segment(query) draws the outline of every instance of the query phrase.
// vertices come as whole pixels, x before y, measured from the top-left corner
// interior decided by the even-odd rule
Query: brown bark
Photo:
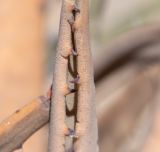
[[[28,138],[37,130],[41,128],[42,126],[48,122],[49,118],[50,101],[46,98],[47,97],[42,96],[38,98],[37,98],[21,109],[16,111],[13,115],[4,121],[0,124],[0,151],[7,152],[12,152],[13,150],[21,148],[23,144],[26,140]]]
[[[88,17],[88,0],[79,1],[79,0],[72,2],[68,0],[64,0],[62,5],[61,16],[60,28],[59,33],[59,38],[57,50],[57,54],[55,68],[53,84],[53,91],[54,93],[52,97],[51,110],[50,132],[49,145],[49,152],[59,151],[60,152],[64,152],[67,146],[65,144],[66,140],[65,139],[66,134],[65,132],[67,127],[65,122],[66,118],[66,113],[65,109],[66,105],[66,96],[68,93],[67,75],[68,65],[70,55],[76,56],[76,61],[74,62],[74,66],[76,70],[77,76],[71,83],[74,83],[77,90],[77,98],[76,103],[78,101],[77,111],[75,111],[76,120],[75,129],[75,133],[74,137],[79,138],[72,144],[76,145],[72,147],[74,147],[75,151],[89,152],[98,151],[97,140],[97,130],[98,132],[97,126],[95,105],[94,96],[95,92],[94,88],[93,71],[89,40]],[[90,145],[87,144],[90,143]]]
[[[97,152],[98,150],[97,139],[98,139],[96,114],[95,105],[95,89],[93,77],[93,65],[91,55],[89,37],[89,22],[88,18],[89,6],[89,1],[87,0],[77,0],[77,5],[80,11],[81,12],[76,15],[75,25],[74,23],[75,29],[75,39],[76,47],[78,55],[77,60],[77,70],[80,78],[78,86],[78,108],[77,115],[76,132],[79,138],[76,141],[74,147],[76,152]]]
[[[72,13],[73,5],[70,0],[63,0],[61,12],[60,26],[59,29],[59,38],[58,42],[56,59],[55,68],[53,79],[53,89],[54,94],[52,94],[51,111],[50,117],[49,134],[49,144],[48,151],[51,152],[64,152],[65,150],[65,131],[67,127],[65,122],[66,116],[66,112],[65,110],[66,106],[65,101],[65,97],[68,93],[67,78],[68,58],[71,53],[72,49],[72,44],[71,39],[72,41],[71,32],[71,28],[68,20],[72,17]]]

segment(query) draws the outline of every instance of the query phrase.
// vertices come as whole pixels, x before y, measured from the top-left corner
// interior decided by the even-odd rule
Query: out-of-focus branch
[[[146,139],[145,142],[144,146],[143,147],[142,152],[147,152],[160,151],[159,141],[160,137],[160,122],[159,124],[160,118],[160,93],[157,97],[156,101],[157,99],[157,101],[155,105],[154,115],[151,129],[150,130],[149,134]]]
[[[150,127],[154,109],[154,103],[157,92],[159,85],[159,79],[158,79],[160,71],[158,66],[153,66],[145,71],[132,82],[125,88],[121,89],[121,94],[113,98],[111,106],[107,105],[109,101],[102,103],[98,109],[98,117],[99,135],[100,139],[99,140],[100,147],[100,151],[113,151],[117,152],[128,151],[139,151],[143,144],[148,133]],[[136,145],[134,145],[135,143],[136,141]]]
[[[50,100],[49,101],[47,97],[42,96],[38,98],[37,98],[21,109],[16,111],[14,114],[0,124],[0,151],[3,152],[12,152],[13,150],[21,148],[23,143],[27,140],[26,139],[30,137],[35,131],[39,129],[45,124],[48,122],[49,118]]]
[[[124,62],[128,61],[134,55],[140,51],[144,50],[144,48],[145,48],[152,45],[153,44],[159,42],[160,34],[160,28],[159,24],[153,24],[151,25],[145,26],[137,28],[131,31],[130,31],[109,43],[103,52],[97,56],[96,57],[94,60],[95,70],[95,80],[97,81],[103,77],[106,74],[118,67]]]

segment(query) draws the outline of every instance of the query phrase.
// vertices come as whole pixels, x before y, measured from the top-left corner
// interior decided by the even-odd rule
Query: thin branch
[[[80,79],[78,85],[78,105],[76,129],[76,134],[77,134],[79,138],[75,141],[74,146],[75,152],[97,152],[98,150],[98,143],[97,145],[98,135],[97,122],[95,106],[95,90],[93,74],[93,66],[90,48],[89,39],[89,19],[88,21],[89,14],[88,16],[89,9],[88,5],[89,1],[87,0],[77,0],[76,3],[81,13],[77,13],[74,25],[75,29],[75,42],[78,55],[77,58],[77,69]]]
[[[14,114],[0,124],[0,151],[3,152],[12,152],[13,150],[21,148],[21,147],[26,140],[27,139],[37,130],[39,129],[48,122],[49,118],[49,105],[50,103],[47,97],[41,96],[34,100],[30,103],[21,109],[16,111]]]
[[[146,48],[158,42],[159,42],[160,36],[160,28],[159,24],[151,24],[153,25],[144,26],[137,28],[124,34],[110,42],[104,50],[94,59],[95,71],[95,81],[96,81],[100,80],[103,76],[117,68],[117,66],[119,67],[122,63],[127,61],[130,60],[133,55],[137,54],[145,48]]]
[[[68,0],[63,0],[62,4],[61,15],[59,33],[59,37],[58,42],[56,59],[54,76],[53,77],[53,89],[54,94],[52,94],[51,111],[50,117],[49,134],[49,142],[48,151],[51,152],[64,152],[65,150],[65,134],[67,126],[66,127],[65,121],[66,115],[65,106],[65,97],[68,93],[67,78],[67,76],[68,58],[71,53],[72,50],[71,31],[70,25],[68,21],[70,17],[72,17],[73,4]]]

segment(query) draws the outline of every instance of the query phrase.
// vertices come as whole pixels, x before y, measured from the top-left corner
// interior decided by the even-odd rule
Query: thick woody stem
[[[88,0],[77,0],[76,3],[81,13],[77,13],[74,26],[75,30],[75,41],[76,49],[78,54],[77,59],[77,70],[80,78],[78,84],[78,105],[76,129],[76,133],[79,137],[75,142],[74,146],[75,152],[96,152],[98,151],[98,147],[97,142],[98,134],[96,114],[94,97],[95,93],[94,79],[93,76],[93,66],[90,48],[89,39],[89,18],[88,20],[89,15],[88,14],[89,10],[88,6],[89,4]]]
[[[73,6],[70,0],[63,0],[61,12],[60,26],[59,33],[59,37],[57,49],[56,61],[54,74],[53,78],[53,87],[52,92],[53,90],[51,101],[52,99],[51,106],[50,120],[49,131],[49,142],[48,151],[51,152],[64,152],[65,150],[65,133],[66,127],[65,120],[66,116],[65,105],[65,98],[66,94],[68,94],[67,80],[67,76],[68,58],[71,53],[72,49],[71,34],[71,30],[70,25],[68,21],[72,14],[72,8]]]
[[[3,152],[11,152],[16,149],[19,149],[23,144],[35,131],[39,129],[45,124],[48,122],[49,118],[50,101],[46,97],[42,96],[34,100],[30,103],[21,109],[16,111],[13,115],[4,121],[0,124],[0,151]]]

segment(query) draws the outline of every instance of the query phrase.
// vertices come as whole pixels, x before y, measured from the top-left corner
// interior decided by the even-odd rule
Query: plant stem
[[[67,127],[66,126],[65,121],[66,117],[65,104],[65,97],[68,91],[67,80],[67,74],[68,58],[71,53],[72,48],[71,35],[71,30],[70,25],[68,22],[69,17],[72,15],[72,4],[70,0],[63,0],[61,12],[60,26],[59,29],[59,37],[58,42],[56,59],[55,68],[53,79],[53,89],[52,89],[54,93],[52,93],[51,111],[50,115],[49,136],[49,142],[48,151],[51,152],[64,152],[65,150],[65,132]]]
[[[98,138],[98,133],[96,113],[95,102],[95,90],[93,74],[93,66],[90,48],[89,37],[89,13],[88,0],[77,0],[76,2],[78,9],[79,7],[80,13],[76,13],[75,25],[74,23],[75,29],[75,41],[76,49],[78,54],[77,59],[77,69],[80,79],[78,85],[78,105],[76,129],[76,134],[77,134],[79,138],[75,141],[75,147],[74,145],[75,152],[97,152],[98,150],[98,146],[97,142]]]

